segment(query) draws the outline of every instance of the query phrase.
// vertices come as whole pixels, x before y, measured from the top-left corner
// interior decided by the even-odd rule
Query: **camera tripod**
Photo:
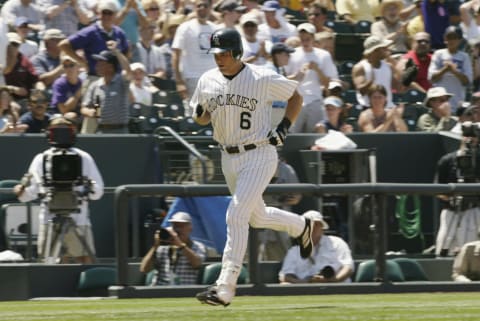
[[[57,214],[48,221],[46,238],[44,250],[44,262],[50,264],[60,263],[65,251],[64,244],[65,234],[71,229],[84,250],[93,261],[95,257],[84,236],[79,233],[76,223],[69,215],[61,214]]]

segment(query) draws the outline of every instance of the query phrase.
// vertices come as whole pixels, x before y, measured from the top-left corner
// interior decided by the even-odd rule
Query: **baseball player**
[[[278,157],[275,145],[282,145],[291,124],[296,118],[301,108],[303,98],[296,92],[297,82],[289,80],[271,70],[241,62],[242,48],[240,34],[234,29],[226,28],[215,31],[211,36],[209,53],[213,53],[218,67],[208,71],[201,76],[190,103],[193,110],[193,117],[198,124],[205,125],[211,122],[214,130],[213,139],[220,144],[222,152],[222,170],[232,196],[226,215],[227,227],[227,239],[223,255],[221,272],[215,284],[195,296],[203,303],[228,306],[234,296],[237,281],[247,247],[249,226],[284,231],[297,239],[302,257],[310,257],[313,248],[312,237],[314,226],[313,221],[298,215],[272,207],[265,207],[262,195],[274,174],[277,166]],[[273,132],[270,127],[272,101],[288,101],[285,116]]]

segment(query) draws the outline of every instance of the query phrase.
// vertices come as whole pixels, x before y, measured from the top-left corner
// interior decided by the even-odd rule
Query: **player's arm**
[[[288,99],[285,113],[284,117],[286,118],[292,123],[297,119],[298,115],[300,112],[302,107],[303,99],[301,95],[299,94],[297,90],[295,90],[292,96]]]
[[[194,121],[203,126],[204,126],[210,123],[211,117],[210,113],[200,104],[197,104],[194,110],[192,118],[194,119]]]

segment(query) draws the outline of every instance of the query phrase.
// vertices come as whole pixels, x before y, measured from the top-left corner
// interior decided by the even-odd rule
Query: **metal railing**
[[[386,230],[386,196],[391,195],[405,194],[416,195],[437,195],[441,194],[454,195],[468,195],[477,194],[480,189],[480,184],[412,184],[390,183],[361,183],[359,184],[326,184],[322,185],[306,184],[274,184],[267,187],[265,194],[291,193],[293,192],[305,195],[321,197],[327,194],[344,195],[371,195],[374,221],[374,253],[376,264],[376,280],[380,282],[388,282],[386,275],[386,243],[387,239]],[[128,208],[129,199],[133,197],[148,197],[181,196],[185,197],[198,196],[231,195],[226,185],[164,185],[123,185],[116,188],[114,199],[114,208],[116,233],[115,237],[117,270],[117,285],[127,286],[128,274],[127,264],[128,260],[128,219],[129,215]],[[250,281],[254,284],[260,284],[258,259],[254,239],[250,239],[249,246],[249,263]],[[251,233],[253,238],[255,233]]]

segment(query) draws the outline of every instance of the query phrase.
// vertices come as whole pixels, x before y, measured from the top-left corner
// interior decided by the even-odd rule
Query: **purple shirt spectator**
[[[55,81],[52,86],[52,95],[51,108],[50,113],[60,113],[58,106],[59,103],[65,103],[70,97],[74,96],[77,91],[82,85],[82,81],[77,82],[77,84],[72,84],[68,82],[66,77],[67,76],[63,75]]]
[[[98,22],[80,30],[76,33],[68,37],[69,42],[74,50],[83,49],[84,53],[89,65],[89,75],[96,75],[95,66],[97,61],[92,58],[92,54],[97,54],[104,50],[108,50],[106,42],[110,40],[115,40],[118,44],[117,48],[124,54],[126,54],[128,50],[128,43],[124,32],[119,26],[113,26],[113,30],[109,33],[102,29]]]

